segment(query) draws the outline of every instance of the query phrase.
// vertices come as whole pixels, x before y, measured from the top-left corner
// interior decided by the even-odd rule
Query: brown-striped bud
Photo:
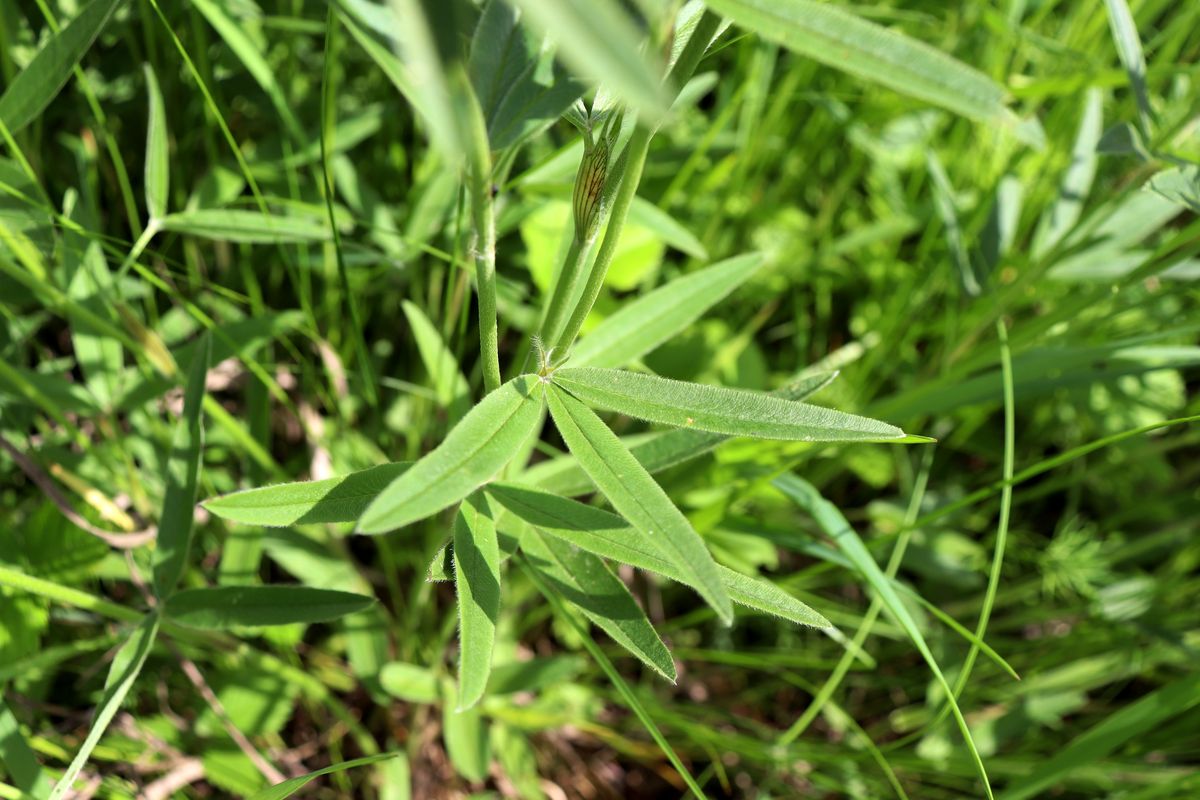
[[[576,239],[584,243],[593,236],[599,221],[602,197],[608,168],[609,146],[606,138],[602,136],[595,144],[585,143],[585,149],[576,178],[573,197],[573,205]]]

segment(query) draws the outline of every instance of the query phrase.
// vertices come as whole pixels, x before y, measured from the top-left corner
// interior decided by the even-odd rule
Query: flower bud
[[[578,170],[573,197],[573,205],[576,239],[583,243],[593,236],[600,217],[601,201],[608,169],[609,147],[606,137],[601,137],[595,144],[585,143],[585,151]]]

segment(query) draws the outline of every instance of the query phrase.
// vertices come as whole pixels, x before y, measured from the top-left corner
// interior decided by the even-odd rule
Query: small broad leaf
[[[357,529],[359,533],[375,534],[387,532],[427,517],[461,500],[500,471],[540,423],[544,385],[536,375],[523,375],[508,382],[489,394],[452,429],[444,441],[386,488],[364,512]]]
[[[72,791],[74,782],[120,707],[144,665],[153,645],[159,626],[159,615],[152,611],[142,621],[116,653],[106,679],[104,695],[98,706],[89,732],[75,757],[56,783],[49,800],[64,800]]]
[[[468,708],[476,704],[483,695],[491,669],[492,655],[500,604],[499,550],[494,519],[486,496],[476,491],[461,504],[453,529],[455,575],[460,625],[459,710]]]
[[[381,754],[360,758],[326,767],[282,782],[269,787],[251,796],[249,800],[282,800],[293,795],[316,778],[358,767],[377,763],[404,756],[399,752]]]
[[[1173,167],[1156,174],[1147,183],[1149,189],[1200,215],[1200,166]]]
[[[56,34],[50,38],[27,65],[10,83],[0,99],[0,120],[13,136],[34,120],[59,93],[84,55],[108,22],[121,0],[94,0]]]
[[[429,704],[435,703],[440,697],[437,677],[431,670],[411,664],[400,662],[389,662],[381,669],[379,677],[381,687],[390,695],[409,702]]]
[[[592,553],[659,574],[686,585],[691,585],[672,564],[667,561],[624,520],[606,511],[555,495],[515,485],[497,482],[490,485],[487,491],[499,504],[525,522]],[[801,624],[819,627],[832,627],[823,616],[768,581],[747,576],[718,565],[719,576],[733,602]]]
[[[760,254],[748,254],[725,260],[701,270],[682,276],[627,304],[607,318],[576,345],[571,352],[572,366],[620,367],[651,351],[685,329],[709,309],[722,300],[759,270],[765,261]]]
[[[731,438],[726,435],[686,429],[652,432],[632,442],[625,440],[630,452],[649,473],[653,474],[706,454]],[[576,496],[594,491],[594,485],[573,456],[565,456],[540,463],[523,474],[522,482],[563,496]],[[820,372],[800,377],[771,394],[792,401],[804,400],[826,386],[836,378],[837,372]]]
[[[808,0],[712,0],[706,5],[734,22],[813,60],[986,124],[1009,128],[1026,142],[1039,147],[1044,138],[1040,128],[1026,126],[1005,106],[1006,90],[983,73],[925,43],[866,20],[836,5]]]
[[[327,218],[317,217],[266,215],[258,211],[234,209],[194,209],[166,215],[161,220],[161,228],[166,231],[212,240],[254,244],[258,243],[267,244],[282,242],[319,242],[331,239],[331,231]]]
[[[727,624],[732,622],[732,610],[728,596],[720,580],[716,565],[704,542],[659,486],[597,415],[579,401],[552,384],[547,394],[550,410],[560,434],[580,464],[614,507],[672,563]]]
[[[600,558],[541,532],[535,527],[527,527],[521,538],[521,548],[531,566],[553,584],[556,590],[617,642],[650,668],[672,682],[677,678],[674,663],[669,651],[625,585]]]
[[[446,345],[437,329],[421,309],[414,303],[404,300],[402,306],[421,358],[427,371],[439,405],[448,410],[451,424],[463,416],[470,407],[470,388],[462,374],[452,351]]]
[[[147,63],[144,68],[149,103],[144,175],[146,206],[151,220],[156,220],[166,216],[168,210],[169,194],[169,169],[168,134],[164,102],[156,76],[151,66]]]
[[[355,522],[378,495],[411,466],[411,462],[395,462],[324,480],[295,482],[246,490],[210,499],[202,504],[206,510],[222,518],[245,524],[277,527],[298,524]]]
[[[601,81],[615,94],[628,102],[649,119],[657,119],[663,115],[668,106],[668,99],[658,72],[638,46],[643,37],[620,3],[610,0],[512,0],[525,14],[534,27],[547,34],[556,44],[560,55],[577,73],[593,81]]]
[[[241,626],[251,627],[326,622],[369,608],[376,601],[373,597],[345,592],[297,586],[225,586],[183,590],[173,595],[164,606],[168,619],[195,628],[218,630]]]
[[[166,490],[159,522],[156,548],[154,552],[154,582],[156,594],[164,599],[173,592],[186,567],[191,543],[197,492],[197,484],[203,448],[202,408],[211,351],[211,336],[206,333],[201,338],[194,352],[185,390],[183,412],[173,434],[165,478]]]
[[[633,417],[676,427],[729,435],[786,440],[837,442],[842,441],[885,441],[905,438],[904,432],[889,424],[821,407],[788,401],[766,394],[684,382],[629,371],[593,368],[560,368],[553,373],[553,382],[584,402]]]

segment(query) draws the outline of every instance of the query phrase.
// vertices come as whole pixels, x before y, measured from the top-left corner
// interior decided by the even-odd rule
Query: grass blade
[[[683,428],[735,436],[804,441],[880,441],[902,439],[907,435],[898,428],[881,422],[821,407],[792,402],[766,394],[684,382],[629,371],[589,368],[562,368],[553,373],[553,381],[583,402],[633,417]]]
[[[23,70],[13,79],[0,99],[0,122],[14,135],[34,120],[57,95],[70,77],[72,72],[108,22],[121,0],[93,0],[59,32],[50,38]]]
[[[254,244],[321,242],[331,239],[331,231],[327,218],[315,217],[270,215],[256,211],[232,209],[194,209],[166,215],[161,221],[161,230],[212,240]]]
[[[661,488],[596,414],[572,396],[552,385],[547,393],[551,413],[562,437],[583,468],[616,509],[681,572],[726,623],[732,623],[732,609],[714,561],[704,542]]]
[[[461,500],[500,471],[541,421],[543,384],[536,376],[524,375],[510,381],[488,395],[466,415],[437,448],[422,458],[387,487],[368,507],[359,521],[358,532],[372,534],[390,531],[435,513]]]
[[[1072,151],[1071,161],[1062,179],[1058,197],[1052,207],[1041,219],[1034,241],[1034,253],[1041,256],[1051,247],[1063,239],[1079,219],[1093,182],[1098,162],[1097,147],[1102,132],[1103,118],[1103,94],[1100,89],[1093,87],[1087,90],[1083,113]]]
[[[549,582],[567,599],[618,643],[654,671],[672,682],[676,681],[676,671],[669,651],[625,585],[601,559],[544,533],[536,527],[528,527],[521,536],[521,548],[529,565]]]
[[[760,254],[748,254],[725,260],[699,271],[680,277],[629,303],[603,321],[574,347],[571,353],[572,366],[620,367],[651,351],[685,329],[759,270],[765,262]]]
[[[331,774],[396,758],[401,753],[385,753],[351,760],[320,769],[269,787],[251,796],[249,800],[283,800],[292,795],[318,777]]]
[[[327,622],[368,608],[376,602],[373,597],[345,592],[297,586],[223,586],[218,587],[183,590],[173,595],[165,604],[165,615],[173,621],[193,628],[219,630],[240,626],[252,627],[304,623]]]
[[[6,779],[12,781],[16,788],[32,798],[45,798],[50,794],[51,786],[49,775],[42,767],[35,753],[21,732],[17,719],[0,695],[0,764],[7,770]]]
[[[989,126],[1009,128],[1030,145],[1041,145],[1041,130],[1027,127],[1005,105],[1007,94],[1004,88],[981,72],[923,42],[875,24],[835,5],[807,0],[711,0],[709,7],[740,25],[815,61],[936,105]]]
[[[1142,133],[1149,141],[1154,114],[1149,99],[1146,81],[1146,62],[1135,22],[1126,0],[1105,0],[1110,29],[1121,62],[1129,76],[1139,110],[1142,127]]]
[[[823,498],[813,486],[799,477],[789,474],[776,479],[774,485],[811,515],[851,561],[879,598],[887,610],[910,638],[945,693],[951,709],[988,798],[993,795],[984,764],[949,683],[929,648],[917,624],[857,533],[833,504]]]
[[[462,374],[452,351],[447,346],[436,328],[419,306],[404,299],[402,306],[422,361],[427,371],[439,405],[448,410],[451,424],[463,416],[470,407],[470,390],[467,380]]]
[[[650,119],[659,119],[665,112],[670,103],[659,78],[661,74],[639,49],[638,44],[644,38],[621,6],[612,0],[512,0],[524,12],[530,22],[557,44],[559,56],[579,74],[593,80],[601,80],[614,93]]]
[[[630,524],[615,514],[562,497],[516,485],[496,482],[488,486],[488,493],[507,510],[528,524],[591,553],[654,572],[694,588],[676,567],[662,557],[653,547],[646,544]],[[823,616],[769,582],[748,576],[718,565],[719,576],[733,602],[801,624],[819,627],[832,627]]]
[[[458,710],[464,710],[476,704],[483,696],[491,669],[493,648],[500,604],[499,550],[495,524],[487,498],[483,493],[476,492],[463,501],[456,518],[453,531],[455,574],[460,626],[460,638]]]
[[[56,783],[49,800],[64,800],[72,790],[74,782],[121,705],[145,663],[158,632],[159,615],[152,612],[145,617],[115,655],[106,680],[104,695],[98,707],[90,729],[80,749],[62,776]]]
[[[201,411],[205,394],[205,386],[211,354],[211,336],[205,333],[196,347],[185,388],[183,413],[174,430],[165,476],[166,489],[154,553],[154,586],[158,598],[165,598],[173,592],[186,568],[192,539],[193,523],[204,440],[204,432]]]
[[[395,462],[324,480],[295,482],[246,490],[212,498],[202,504],[205,509],[221,518],[245,524],[278,527],[298,524],[356,522],[376,497],[411,466],[411,462]]]
[[[1106,717],[1039,765],[1032,774],[1018,782],[1000,795],[1000,800],[1018,800],[1045,793],[1073,770],[1092,764],[1112,753],[1123,744],[1155,729],[1174,717],[1189,711],[1200,703],[1200,674],[1193,673],[1144,696]]]
[[[153,222],[167,216],[169,202],[169,166],[168,133],[165,108],[160,87],[152,67],[146,63],[144,70],[149,104],[145,161],[145,198],[150,221]]]

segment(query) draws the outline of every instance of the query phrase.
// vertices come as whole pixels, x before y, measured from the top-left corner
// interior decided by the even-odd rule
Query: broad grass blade
[[[1034,254],[1041,255],[1057,243],[1068,233],[1078,220],[1091,189],[1096,170],[1098,158],[1097,149],[1102,131],[1103,119],[1103,94],[1100,89],[1093,87],[1087,90],[1082,116],[1073,146],[1071,161],[1062,178],[1058,197],[1053,205],[1040,221],[1034,240]]]
[[[711,0],[709,7],[740,25],[815,61],[936,105],[986,125],[1009,128],[1026,142],[1039,147],[1044,138],[1040,129],[1024,125],[1005,104],[1006,90],[981,72],[923,42],[868,21],[836,5],[808,0]]]
[[[292,779],[273,785],[251,796],[249,800],[282,800],[291,796],[319,777],[396,758],[402,757],[402,753],[386,753],[356,759],[326,767]]]
[[[676,671],[669,651],[625,585],[600,558],[544,533],[535,527],[528,527],[521,537],[521,548],[530,566],[552,584],[556,590],[628,651],[653,670],[674,683]]]
[[[547,394],[550,410],[560,434],[583,468],[616,509],[671,562],[727,624],[732,622],[732,608],[715,563],[704,542],[661,488],[594,412],[578,400],[552,384]]]
[[[219,517],[244,524],[277,527],[299,524],[356,522],[376,497],[411,466],[411,462],[393,462],[342,476],[316,481],[304,481],[250,489],[213,498],[203,503],[204,508]]]
[[[50,38],[21,72],[13,79],[0,99],[0,121],[14,135],[32,122],[59,93],[84,55],[108,22],[121,0],[93,0],[59,32]]]
[[[368,507],[359,521],[358,532],[372,534],[382,533],[399,528],[435,513],[461,500],[500,471],[541,421],[541,414],[544,385],[535,375],[522,375],[510,381],[488,395],[466,415],[437,448],[422,458],[384,490]]]
[[[827,535],[831,537],[881,600],[884,607],[906,633],[929,667],[944,692],[975,767],[988,797],[993,797],[987,773],[966,721],[958,705],[954,692],[928,646],[915,620],[857,533],[835,506],[823,498],[813,486],[799,477],[788,474],[775,479],[774,485],[813,517]]]
[[[159,522],[156,547],[154,551],[154,587],[159,598],[164,599],[172,593],[186,569],[192,539],[193,523],[204,440],[202,413],[206,379],[211,355],[211,336],[206,333],[201,338],[194,352],[185,390],[183,412],[174,430],[165,476],[166,490]]]
[[[144,173],[145,197],[148,213],[151,220],[157,220],[167,216],[169,199],[169,169],[168,132],[164,102],[159,84],[152,67],[146,63],[144,70],[149,105]]]
[[[565,498],[513,484],[493,483],[486,490],[501,506],[526,523],[591,553],[657,573],[694,588],[675,566],[662,557],[653,546],[649,545],[628,522],[615,514]],[[719,576],[733,602],[801,624],[819,627],[832,627],[822,615],[767,581],[747,576],[718,565]]]
[[[376,602],[373,597],[345,592],[297,586],[225,586],[183,590],[173,595],[165,604],[165,612],[168,619],[193,628],[219,630],[242,626],[253,627],[305,623],[327,622],[368,608]]]
[[[660,78],[661,72],[655,68],[637,46],[643,37],[620,3],[609,0],[513,0],[514,5],[520,8],[535,28],[545,33],[557,44],[559,56],[580,75],[595,81],[602,81],[612,92],[626,101],[649,119],[659,119],[670,104]]]
[[[625,305],[602,322],[575,346],[570,357],[572,366],[615,367],[623,366],[651,351],[685,329],[759,270],[765,261],[760,254],[748,254],[729,259],[676,279]]]
[[[633,417],[678,427],[734,436],[745,436],[769,439],[827,442],[881,441],[901,439],[907,435],[898,428],[882,422],[821,407],[788,401],[768,394],[683,382],[629,371],[593,368],[562,368],[555,371],[552,382],[583,402]]]
[[[459,710],[470,708],[482,698],[491,669],[493,647],[500,605],[499,549],[495,524],[487,496],[476,491],[461,504],[453,529],[455,575],[460,626],[459,685]]]
[[[269,244],[285,242],[322,242],[330,239],[332,234],[327,218],[315,216],[310,217],[269,215],[256,211],[232,209],[194,209],[167,215],[161,219],[161,226],[163,230],[205,239],[252,244]]]
[[[96,711],[90,730],[75,757],[56,784],[49,800],[64,800],[72,791],[72,785],[114,717],[143,667],[152,647],[159,628],[159,615],[153,611],[145,617],[115,655],[106,680],[104,694]]]

